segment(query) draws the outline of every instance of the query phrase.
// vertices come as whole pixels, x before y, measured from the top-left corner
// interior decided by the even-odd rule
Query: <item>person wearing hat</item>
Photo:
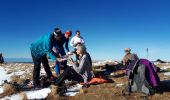
[[[66,54],[65,50],[66,48],[67,54],[70,54],[70,51],[68,45],[69,39],[72,35],[72,31],[70,30],[68,30],[64,33],[66,34],[61,34],[61,38],[59,40],[58,39],[56,43],[57,43],[53,49],[54,49],[55,53],[56,53],[61,56],[65,56]],[[65,67],[67,63],[66,59],[65,61],[64,61],[61,63],[60,63],[56,61],[55,67],[56,71],[57,76],[59,73],[60,75],[60,69],[59,68],[60,64],[64,66]],[[65,44],[65,48],[64,47]]]
[[[137,55],[136,54],[132,54],[131,51],[131,49],[130,48],[126,48],[124,49],[125,55],[126,56],[124,56],[122,61],[123,65],[127,66],[128,65],[132,62],[139,59]]]
[[[39,81],[40,73],[41,63],[43,64],[45,72],[46,72],[48,80],[49,79],[50,79],[54,78],[50,69],[49,64],[47,57],[47,55],[53,60],[58,60],[59,56],[54,53],[53,48],[57,42],[61,37],[61,33],[62,33],[60,29],[55,27],[54,32],[45,34],[38,39],[38,40],[31,44],[30,51],[31,49],[31,54],[34,65],[33,74],[33,84],[36,89],[36,87],[39,88],[40,86],[40,79]]]

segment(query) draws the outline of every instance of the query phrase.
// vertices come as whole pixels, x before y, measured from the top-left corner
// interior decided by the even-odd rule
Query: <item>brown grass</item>
[[[120,75],[124,72],[122,71],[116,71],[113,76],[110,76],[108,77],[115,81],[113,82],[115,83],[108,83],[96,85],[92,85],[88,88],[84,88],[80,90],[80,93],[73,97],[62,97],[57,94],[58,87],[53,85],[51,87],[51,92],[46,99],[47,100],[99,100],[97,99],[102,100],[169,100],[170,96],[170,94],[169,92],[165,92],[161,94],[157,93],[156,94],[152,96],[148,96],[148,97],[141,93],[131,93],[131,95],[125,95],[121,92],[125,89],[125,84],[127,84],[127,76],[118,76]],[[32,79],[32,73],[27,73],[21,76],[11,76],[12,82],[22,83],[24,79]],[[4,93],[0,94],[0,98],[4,97],[5,96],[10,95],[14,93],[18,93],[14,90],[14,88],[7,84],[4,84]],[[168,80],[170,80],[170,76],[164,76],[164,74],[163,73],[159,73],[161,80],[165,80],[165,78]],[[23,100],[27,100],[26,94],[24,93],[22,93],[20,94],[23,99]],[[29,64],[25,67],[21,67],[24,69],[25,69],[30,66],[33,67],[32,64]],[[157,66],[170,66],[167,64],[160,64]],[[10,74],[13,70],[15,71],[16,69],[10,69],[9,72]],[[119,87],[115,85],[118,84],[123,84],[123,85]],[[97,68],[99,68],[101,67],[102,70],[102,66]],[[54,75],[56,74],[54,73],[53,73]],[[114,77],[117,76],[119,77]]]
[[[26,93],[22,92],[21,91],[20,96],[21,100],[28,100]]]
[[[10,95],[11,95],[17,92],[15,90],[11,85],[7,84],[4,84],[3,87],[4,92],[1,94],[0,93],[0,98]]]
[[[57,91],[58,87],[53,85],[51,85],[50,89],[51,87],[51,93],[48,95],[46,99],[49,100],[58,100],[59,98],[58,93],[57,95]]]

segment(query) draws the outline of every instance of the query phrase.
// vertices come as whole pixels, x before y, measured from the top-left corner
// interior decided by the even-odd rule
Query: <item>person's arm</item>
[[[82,36],[81,39],[81,43],[84,44],[85,44],[85,42]]]
[[[84,72],[86,68],[88,57],[87,59],[87,55],[83,56],[83,58],[81,59],[78,69],[79,67],[79,72],[78,73],[82,75]]]
[[[73,46],[74,46],[74,37],[73,37],[70,42],[70,45]]]
[[[122,60],[122,64],[125,65],[126,65],[126,57],[124,56]]]
[[[67,51],[68,52],[69,52],[69,48],[68,45],[69,39],[66,39],[65,47]]]

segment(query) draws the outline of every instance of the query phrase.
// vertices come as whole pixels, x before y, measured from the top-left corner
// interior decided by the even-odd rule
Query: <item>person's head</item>
[[[131,49],[129,48],[125,48],[124,51],[126,54],[131,52]]]
[[[66,31],[65,36],[66,38],[70,38],[72,36],[72,32],[73,31],[70,30]]]
[[[61,32],[60,28],[55,28],[53,33],[55,41],[56,40],[60,40],[61,36],[62,36],[62,32]]]
[[[76,36],[79,37],[80,37],[80,30],[77,30],[76,32]]]
[[[78,55],[82,55],[86,53],[87,51],[86,52],[86,48],[83,44],[79,44],[79,46],[78,44],[76,48],[77,50],[76,51]]]

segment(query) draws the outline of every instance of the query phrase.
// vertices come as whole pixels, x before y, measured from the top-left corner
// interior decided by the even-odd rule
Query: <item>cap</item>
[[[125,48],[124,51],[126,51],[130,52],[132,50],[129,48]]]
[[[61,35],[62,33],[60,29],[59,28],[55,28],[54,31],[54,35],[57,36]]]
[[[72,32],[73,31],[69,30],[68,31],[67,30],[65,34],[71,36],[72,34]]]

